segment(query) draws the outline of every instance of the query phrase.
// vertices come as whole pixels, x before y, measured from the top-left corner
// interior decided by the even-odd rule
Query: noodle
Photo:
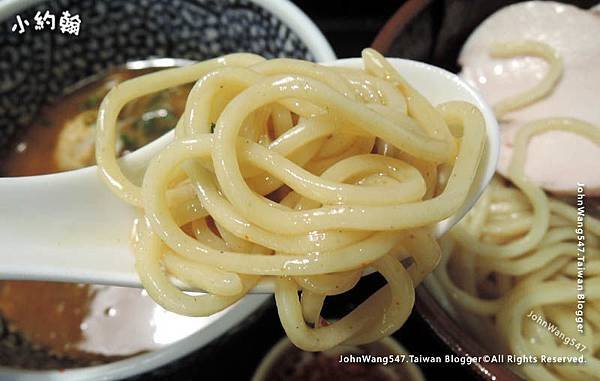
[[[191,316],[208,316],[236,302],[261,281],[274,281],[276,302],[283,327],[292,341],[303,350],[324,350],[340,344],[358,344],[374,341],[397,330],[408,317],[414,302],[414,289],[439,261],[440,249],[431,232],[431,226],[455,213],[464,201],[476,173],[483,149],[485,134],[483,117],[475,107],[465,102],[451,102],[434,107],[400,77],[381,55],[367,48],[363,55],[365,70],[339,69],[291,59],[264,60],[254,55],[234,54],[195,65],[135,78],[115,87],[103,100],[98,117],[97,158],[101,176],[112,191],[127,202],[139,208],[142,217],[135,224],[133,243],[138,274],[151,297],[168,310]],[[151,159],[140,184],[136,184],[120,170],[114,153],[116,117],[125,104],[137,97],[194,80],[184,113],[175,127],[175,140]],[[388,283],[346,316],[331,324],[323,324],[320,314],[327,297],[340,294],[353,288],[366,268],[374,268]],[[452,169],[445,187],[437,181],[437,169],[440,164]],[[173,277],[187,286],[206,291],[201,295],[185,293],[172,281]]]
[[[548,63],[549,68],[543,79],[535,86],[528,90],[516,95],[510,97],[497,103],[494,107],[495,115],[500,119],[507,113],[526,106],[535,102],[543,98],[551,93],[561,77],[563,69],[562,62],[556,50],[544,43],[536,41],[516,41],[493,44],[491,51],[492,57],[503,58],[508,58],[524,54],[543,58]]]
[[[469,214],[444,237],[441,244],[443,254],[440,266],[435,270],[435,278],[450,300],[455,315],[479,338],[492,345],[491,350],[511,352],[518,355],[576,356],[585,355],[586,364],[529,364],[518,368],[531,380],[569,380],[598,379],[600,372],[600,271],[600,220],[590,216],[585,217],[585,304],[584,335],[576,329],[578,277],[583,273],[578,263],[578,250],[577,232],[578,212],[576,208],[545,194],[543,190],[528,180],[523,171],[528,141],[535,135],[554,130],[562,130],[579,134],[600,145],[600,129],[583,121],[570,118],[549,118],[530,122],[520,127],[515,138],[513,156],[508,171],[509,184],[498,175]],[[549,60],[551,68],[544,81],[533,89],[503,101],[495,109],[500,115],[533,102],[550,93],[561,74],[561,64],[552,48],[539,43],[524,42],[504,44],[502,54],[507,57],[517,54],[529,54],[542,56]],[[531,312],[559,328],[563,335],[559,337],[528,317]],[[574,338],[578,344],[565,342],[566,338]]]

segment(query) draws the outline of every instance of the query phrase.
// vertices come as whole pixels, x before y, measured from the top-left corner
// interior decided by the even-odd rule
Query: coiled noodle
[[[414,287],[437,265],[441,251],[431,232],[431,226],[453,214],[463,204],[476,172],[484,144],[484,122],[479,110],[466,102],[451,102],[434,107],[412,87],[375,51],[368,49],[363,52],[364,70],[327,67],[297,60],[279,59],[268,61],[251,54],[234,54],[183,68],[168,70],[132,79],[114,88],[105,98],[99,112],[96,156],[102,178],[115,194],[141,210],[133,238],[137,272],[149,294],[165,308],[189,316],[206,316],[222,310],[244,296],[261,281],[272,280],[281,322],[291,340],[304,350],[323,350],[342,343],[357,344],[374,341],[397,330],[407,318],[414,303]],[[116,119],[123,106],[134,98],[188,82],[195,82],[183,114],[176,126],[176,139],[151,160],[140,185],[127,177],[120,168],[114,153]],[[372,268],[383,276],[388,283],[345,317],[326,325],[319,315],[327,296],[340,294],[354,287],[366,268]],[[446,185],[437,181],[437,169],[441,164],[452,169]],[[206,292],[200,295],[184,293],[171,278]],[[460,125],[451,131],[447,121]]]

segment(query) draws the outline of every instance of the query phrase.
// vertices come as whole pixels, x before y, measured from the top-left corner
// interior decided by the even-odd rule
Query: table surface
[[[254,320],[237,332],[208,350],[200,350],[152,373],[136,377],[135,380],[176,380],[181,381],[222,379],[223,380],[249,380],[262,358],[273,345],[284,336],[277,314],[274,302],[270,301],[255,315]],[[379,30],[403,2],[403,0],[378,0],[374,2],[366,1],[328,0],[323,1],[305,0],[293,0],[317,25],[332,45],[337,56],[341,58],[359,56],[362,49],[370,45]],[[451,353],[431,331],[427,324],[414,312],[406,323],[394,336],[413,354],[428,356],[443,356]],[[468,368],[453,364],[429,364],[420,366],[428,380],[446,379],[471,380],[477,379]]]

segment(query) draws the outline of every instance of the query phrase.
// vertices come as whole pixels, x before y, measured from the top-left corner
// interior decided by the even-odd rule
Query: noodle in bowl
[[[427,278],[417,305],[419,311],[445,343],[459,355],[476,356],[510,354],[524,361],[484,362],[471,367],[483,379],[579,380],[598,379],[598,275],[597,271],[599,227],[597,201],[597,165],[600,148],[600,121],[594,96],[597,87],[598,47],[595,39],[600,23],[593,9],[578,8],[595,2],[494,2],[478,8],[468,8],[467,1],[448,4],[442,20],[433,24],[434,37],[417,40],[429,53],[413,55],[421,49],[402,42],[415,40],[420,30],[415,25],[428,22],[437,9],[427,1],[408,1],[386,25],[374,43],[388,54],[411,57],[446,67],[461,66],[460,76],[476,88],[493,104],[501,129],[502,143],[498,174],[470,213],[441,240],[442,258],[432,277]],[[471,18],[455,20],[466,8],[474,13]],[[560,364],[554,360],[571,359]]]
[[[537,135],[557,130],[575,133],[600,146],[600,128],[577,118],[553,117],[529,122],[520,127],[516,135],[507,178],[512,186],[498,176],[486,191],[477,205],[442,241],[443,259],[435,274],[440,287],[434,288],[445,291],[455,309],[455,317],[467,322],[469,329],[480,338],[489,338],[491,331],[497,336],[491,349],[500,353],[508,352],[523,356],[536,355],[536,362],[516,369],[532,380],[567,380],[592,379],[600,374],[600,360],[597,356],[598,344],[595,337],[600,331],[598,302],[600,295],[600,219],[585,213],[583,190],[584,184],[577,184],[583,196],[577,198],[576,207],[549,195],[539,186],[527,178],[524,171],[528,143]],[[546,76],[533,88],[501,101],[494,108],[500,121],[507,113],[524,107],[548,96],[562,75],[562,63],[559,53],[545,43],[533,41],[514,41],[493,46],[490,53],[504,57],[530,55],[543,57],[550,64]],[[573,363],[569,366],[555,359],[570,358]]]
[[[587,138],[596,144],[600,144],[600,128],[578,119],[557,117],[532,121],[520,127],[515,137],[513,153],[507,177],[514,187],[507,186],[500,177],[494,181],[477,206],[464,221],[453,229],[443,242],[445,255],[436,278],[469,323],[470,328],[475,334],[488,336],[491,328],[498,336],[496,351],[509,351],[517,355],[547,357],[567,357],[580,356],[589,347],[592,357],[587,356],[587,364],[573,367],[539,364],[533,364],[517,369],[533,380],[593,378],[600,371],[600,363],[595,356],[596,346],[593,336],[599,328],[596,302],[599,297],[600,285],[596,270],[600,248],[600,221],[591,216],[582,217],[574,207],[546,195],[542,189],[527,178],[524,173],[527,145],[533,136],[555,130],[568,131]],[[562,62],[557,52],[545,43],[534,41],[517,41],[499,44],[491,47],[491,54],[504,58],[519,55],[539,56],[548,61],[549,68],[544,78],[532,88],[501,101],[494,108],[500,121],[507,113],[524,107],[548,96],[562,76]],[[572,324],[569,312],[574,301],[573,293],[583,282],[585,267],[590,268],[586,282],[587,297],[591,299],[587,305],[588,319],[580,318],[577,325]],[[548,326],[548,320],[565,328],[566,333],[556,333],[564,342],[556,344],[551,332],[540,331],[540,326]],[[580,247],[587,238],[587,260],[579,254],[571,256],[575,246]],[[524,316],[538,316],[542,320],[534,319],[522,321]],[[585,327],[592,332],[591,337],[582,335]],[[454,271],[460,271],[460,281],[457,275],[451,276]]]

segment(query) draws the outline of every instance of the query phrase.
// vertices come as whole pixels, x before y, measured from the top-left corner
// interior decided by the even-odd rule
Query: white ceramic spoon
[[[137,211],[112,194],[101,181],[95,167],[48,175],[26,177],[0,178],[0,279],[23,279],[72,282],[142,287],[134,268],[134,259],[129,244],[130,233]],[[434,104],[455,100],[464,100],[476,105],[484,115],[487,132],[487,146],[474,184],[462,208],[453,216],[435,226],[437,236],[442,235],[468,212],[492,177],[496,167],[499,148],[498,126],[492,111],[479,94],[457,76],[442,69],[423,63],[400,59],[389,59],[408,82]],[[173,131],[119,160],[126,172],[139,175],[152,157],[173,139]],[[334,61],[325,65],[362,68],[362,60],[357,58]],[[269,282],[265,281],[252,292],[270,293],[274,290]]]

